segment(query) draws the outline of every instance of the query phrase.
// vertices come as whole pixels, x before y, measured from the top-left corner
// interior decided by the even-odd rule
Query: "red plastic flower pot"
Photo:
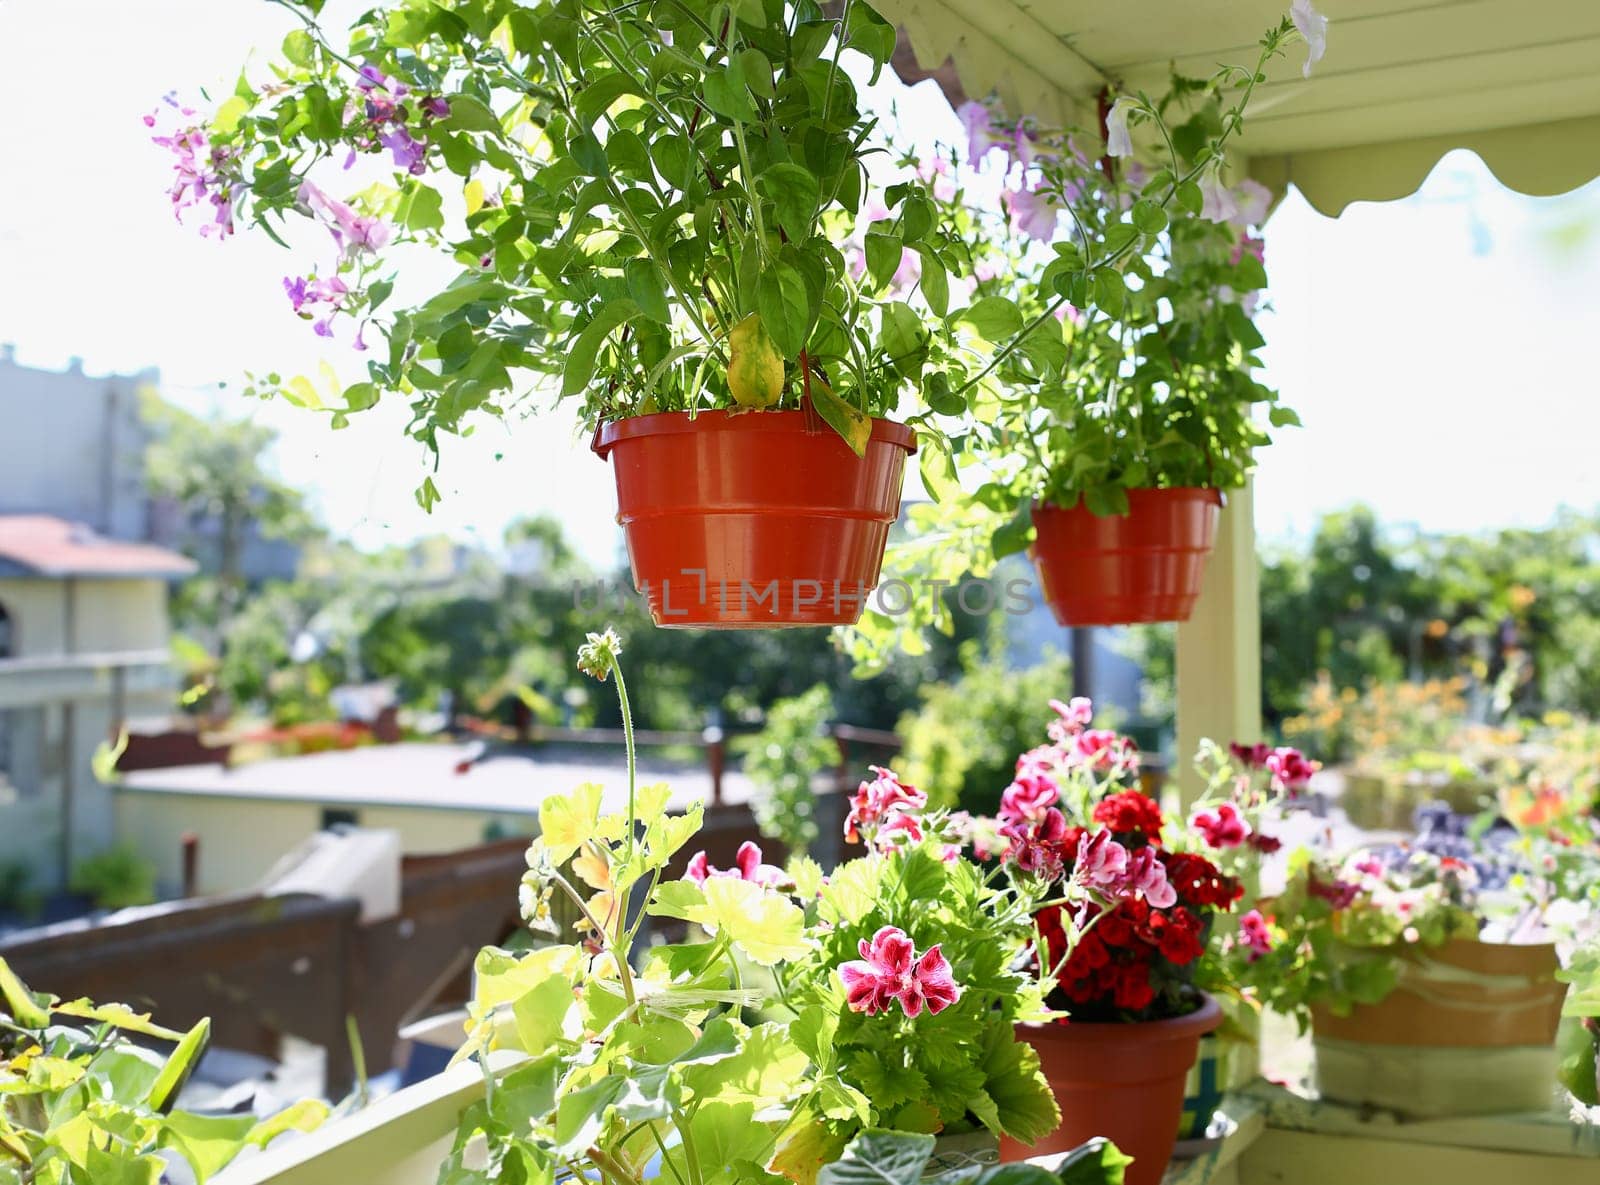
[[[905,458],[916,450],[916,435],[907,426],[876,418],[864,457],[858,457],[834,430],[809,411],[713,412],[649,414],[604,424],[594,442],[595,452],[612,460],[618,491],[618,522],[623,526],[635,585],[645,595],[655,624],[666,627],[745,628],[854,624],[878,579],[889,528],[898,516]]]
[[[1125,1185],[1159,1185],[1171,1158],[1183,1112],[1188,1071],[1196,1060],[1201,1036],[1217,1028],[1223,1019],[1219,1005],[1208,996],[1199,1010],[1181,1017],[1145,1023],[1068,1023],[1017,1027],[1018,1038],[1035,1048],[1062,1113],[1062,1122],[1055,1132],[1031,1146],[1002,1138],[1002,1162],[1068,1151],[1094,1136],[1105,1136],[1134,1161],[1126,1170]]]
[[[1219,491],[1207,488],[1128,489],[1129,514],[1121,516],[1096,516],[1081,502],[1071,509],[1036,503],[1032,515],[1037,540],[1029,550],[1039,573],[1043,594],[1059,623],[1069,626],[1092,626],[1188,620],[1198,597],[1208,555],[1214,546],[1223,498]]]

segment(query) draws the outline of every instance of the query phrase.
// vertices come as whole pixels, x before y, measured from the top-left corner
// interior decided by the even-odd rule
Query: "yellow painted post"
[[[1260,622],[1259,589],[1253,515],[1253,487],[1228,492],[1214,552],[1209,561],[1202,592],[1190,621],[1178,626],[1176,650],[1177,730],[1176,775],[1182,802],[1192,802],[1203,789],[1190,764],[1199,741],[1208,737],[1223,745],[1233,740],[1251,742],[1260,737]]]

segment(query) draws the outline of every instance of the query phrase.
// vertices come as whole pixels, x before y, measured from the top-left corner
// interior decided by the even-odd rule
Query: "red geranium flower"
[[[1124,790],[1108,796],[1096,805],[1093,812],[1094,821],[1102,824],[1124,841],[1133,845],[1158,841],[1163,822],[1159,805],[1150,797],[1136,790]]]

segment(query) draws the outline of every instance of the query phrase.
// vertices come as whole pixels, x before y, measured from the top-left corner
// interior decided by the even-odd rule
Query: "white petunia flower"
[[[1315,10],[1310,0],[1293,0],[1290,11],[1291,20],[1307,44],[1307,58],[1302,70],[1304,77],[1310,78],[1313,65],[1320,61],[1325,55],[1328,18]]]

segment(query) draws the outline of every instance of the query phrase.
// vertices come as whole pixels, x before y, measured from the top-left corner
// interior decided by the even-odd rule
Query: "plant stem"
[[[628,780],[628,815],[627,858],[631,859],[636,839],[637,818],[636,813],[636,749],[630,703],[620,663],[612,655],[610,664],[616,683],[625,739]]]

